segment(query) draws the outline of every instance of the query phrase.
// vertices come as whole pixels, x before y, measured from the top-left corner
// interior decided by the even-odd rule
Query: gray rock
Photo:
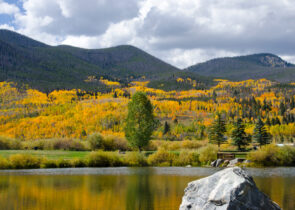
[[[251,210],[280,210],[280,207],[275,203],[267,196],[264,193],[260,192],[252,178],[242,169],[238,167],[234,167],[232,168],[228,168],[218,172],[206,178],[191,182],[185,190],[185,194],[182,199],[182,203],[179,209],[182,210]]]
[[[241,163],[245,160],[241,158],[236,158],[234,159],[229,161],[229,165],[228,163],[227,167],[234,167],[237,163]]]
[[[229,164],[229,160],[225,160],[223,164],[223,167],[225,167]]]
[[[213,160],[215,161],[212,161],[210,165],[213,167],[216,167],[217,160]]]
[[[216,162],[215,167],[219,167],[224,161],[223,159],[217,159]]]

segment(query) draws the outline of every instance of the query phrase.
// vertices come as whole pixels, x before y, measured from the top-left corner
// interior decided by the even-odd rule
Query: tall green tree
[[[226,140],[224,134],[226,131],[225,123],[220,113],[218,113],[215,120],[210,128],[209,133],[209,138],[210,142],[218,145],[218,149],[220,149],[220,146],[221,144],[226,142]]]
[[[245,132],[245,125],[243,123],[242,119],[238,118],[236,122],[234,124],[234,128],[232,132],[231,137],[233,141],[233,144],[237,146],[238,148],[238,150],[242,150],[242,148],[247,147],[245,146],[249,145],[251,139],[250,138]]]
[[[126,120],[125,131],[125,135],[130,145],[137,148],[141,151],[143,147],[147,145],[150,139],[156,123],[153,113],[153,106],[148,98],[145,93],[141,92],[136,92],[132,97],[132,98],[128,105],[128,114]]]
[[[271,141],[271,137],[269,133],[268,133],[264,124],[260,117],[256,123],[254,130],[253,137],[255,142],[259,143],[260,147],[263,145],[269,144]]]

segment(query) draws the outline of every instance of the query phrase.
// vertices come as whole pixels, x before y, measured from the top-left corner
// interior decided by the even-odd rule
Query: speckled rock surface
[[[185,190],[185,194],[182,199],[182,203],[179,209],[182,210],[251,210],[279,210],[280,208],[277,204],[273,202],[270,198],[260,191],[257,187],[251,176],[248,175],[246,171],[238,167],[234,167],[230,168],[227,168],[212,175],[208,177],[189,183],[187,188]]]

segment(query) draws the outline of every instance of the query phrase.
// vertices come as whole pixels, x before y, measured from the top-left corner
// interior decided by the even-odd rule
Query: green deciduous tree
[[[147,97],[145,93],[141,92],[136,92],[132,97],[132,98],[128,105],[128,114],[126,120],[125,131],[125,135],[127,139],[131,146],[136,147],[141,151],[143,147],[147,145],[150,139],[156,123],[154,118],[152,105],[150,101]]]
[[[259,143],[260,147],[263,145],[269,144],[271,141],[271,137],[269,133],[268,133],[264,124],[262,120],[260,119],[262,118],[259,118],[255,126],[254,131],[253,137],[255,142]]]
[[[245,133],[245,125],[243,123],[242,119],[238,118],[236,122],[234,124],[234,128],[232,132],[231,137],[233,141],[233,144],[237,146],[238,148],[238,150],[240,150],[246,146],[249,145],[250,140],[251,140],[249,136]]]
[[[209,133],[209,139],[211,143],[214,143],[218,145],[218,149],[219,149],[221,144],[225,142],[226,142],[226,140],[224,136],[225,131],[226,133],[225,123],[220,113],[218,113],[215,120],[210,128]]]

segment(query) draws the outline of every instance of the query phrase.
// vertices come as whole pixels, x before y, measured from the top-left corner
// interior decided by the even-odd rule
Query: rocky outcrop
[[[191,182],[185,190],[185,194],[182,199],[182,203],[179,210],[250,210],[278,210],[281,208],[275,203],[267,196],[264,193],[260,192],[252,178],[242,169],[238,167],[234,167],[232,168],[228,168],[218,172],[206,178]]]

